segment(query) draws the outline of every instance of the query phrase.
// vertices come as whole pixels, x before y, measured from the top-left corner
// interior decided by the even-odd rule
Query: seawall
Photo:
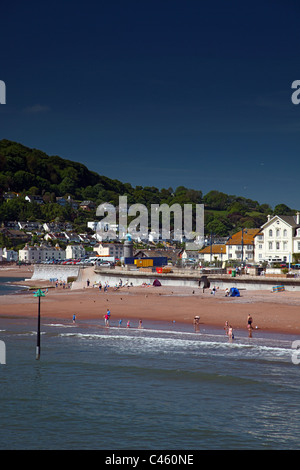
[[[71,277],[77,278],[72,284],[72,289],[81,289],[87,286],[87,280],[90,280],[90,285],[97,284],[101,281],[102,285],[106,282],[112,287],[119,283],[121,278],[123,285],[127,283],[135,286],[139,286],[143,283],[152,285],[154,280],[158,279],[163,286],[182,286],[198,288],[202,273],[198,272],[190,272],[183,274],[182,272],[166,273],[145,272],[114,269],[109,269],[90,267],[85,267],[70,265],[35,265],[32,280],[45,280],[56,279],[64,281]],[[267,277],[243,275],[234,278],[227,274],[208,274],[207,277],[210,282],[210,287],[216,286],[220,289],[235,287],[239,289],[256,290],[272,290],[273,286],[283,285],[286,291],[300,291],[300,278],[289,278]],[[203,283],[199,286],[202,287]]]
[[[36,264],[34,266],[34,270],[33,274],[31,278],[33,280],[45,280],[56,279],[67,282],[68,277],[73,277],[77,278],[79,273],[80,267],[75,265],[52,265]]]

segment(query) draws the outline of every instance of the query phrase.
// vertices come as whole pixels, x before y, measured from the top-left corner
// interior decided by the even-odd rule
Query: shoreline
[[[156,321],[173,322],[193,325],[194,315],[200,315],[200,328],[211,327],[223,328],[226,320],[232,325],[233,329],[247,331],[247,317],[250,312],[253,318],[253,331],[300,335],[300,292],[287,292],[254,291],[240,290],[241,297],[225,297],[225,292],[219,288],[214,296],[207,288],[203,294],[202,288],[180,287],[142,287],[123,287],[118,290],[111,288],[106,292],[101,292],[95,287],[84,288],[79,290],[56,288],[48,281],[30,281],[27,277],[27,281],[20,281],[19,285],[48,288],[46,296],[41,299],[41,317],[53,320],[68,320],[71,324],[74,313],[78,320],[93,320],[97,319],[102,321],[108,307],[111,312],[111,320],[137,320],[142,319],[144,324],[147,320]],[[14,294],[1,295],[0,318],[32,318],[37,317],[37,300],[33,295],[32,289]]]

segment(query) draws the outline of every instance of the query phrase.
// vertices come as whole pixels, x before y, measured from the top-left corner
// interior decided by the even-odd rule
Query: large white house
[[[300,214],[299,212],[294,216],[277,215],[273,217],[269,215],[267,221],[261,228],[259,232],[255,237],[255,262],[259,263],[264,261],[271,262],[284,262],[288,263],[293,261],[293,254],[300,254]]]
[[[19,250],[19,260],[25,263],[35,263],[54,260],[62,260],[66,259],[66,254],[65,250],[61,249],[58,244],[54,248],[50,243],[49,245],[42,243],[40,246],[36,244],[33,246],[26,244],[22,250]]]

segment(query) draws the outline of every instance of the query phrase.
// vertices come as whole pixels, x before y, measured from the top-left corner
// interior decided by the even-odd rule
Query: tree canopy
[[[58,197],[70,198],[79,203],[86,200],[94,202],[95,207],[104,202],[109,202],[118,207],[119,196],[127,196],[128,205],[136,203],[144,204],[150,213],[151,204],[183,204],[204,204],[205,210],[205,231],[214,233],[221,236],[227,236],[243,227],[252,228],[258,227],[267,221],[267,215],[272,213],[290,215],[296,212],[284,204],[280,204],[275,207],[274,213],[268,204],[260,204],[256,201],[238,196],[226,194],[213,189],[204,195],[200,188],[188,188],[181,186],[174,188],[157,188],[153,186],[138,186],[134,187],[128,182],[124,183],[89,170],[85,165],[56,156],[49,156],[43,151],[26,147],[22,144],[3,139],[0,143],[0,221],[23,220],[31,220],[50,221],[56,219],[76,223],[80,218],[81,226],[88,220],[96,220],[95,209],[86,214],[79,209],[68,204],[62,206],[57,202]],[[29,203],[23,198],[26,194],[42,196],[44,204]],[[2,196],[9,192],[18,193],[19,197],[6,201]]]

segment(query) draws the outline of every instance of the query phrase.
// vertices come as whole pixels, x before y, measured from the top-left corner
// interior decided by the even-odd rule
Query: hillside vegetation
[[[205,207],[205,233],[214,233],[221,236],[227,236],[242,228],[256,228],[266,222],[268,214],[292,214],[296,212],[283,204],[276,206],[273,211],[267,203],[261,204],[256,201],[235,195],[229,195],[213,189],[204,195],[200,189],[193,189],[182,186],[175,188],[165,188],[159,189],[154,186],[136,186],[106,177],[89,170],[85,165],[56,156],[49,156],[42,151],[26,147],[22,144],[3,139],[0,143],[0,222],[23,220],[47,222],[55,220],[62,222],[71,221],[76,229],[81,229],[86,226],[86,221],[96,219],[95,208],[88,212],[79,208],[75,208],[68,204],[62,208],[57,202],[57,197],[70,197],[75,201],[81,202],[87,200],[94,202],[96,207],[103,202],[109,202],[118,207],[119,195],[127,195],[128,205],[136,203],[142,203],[150,210],[151,204],[185,204],[196,204],[203,203]],[[39,195],[43,197],[44,204],[30,203],[24,200],[25,195]],[[8,192],[20,194],[19,196],[7,201],[2,196]]]

